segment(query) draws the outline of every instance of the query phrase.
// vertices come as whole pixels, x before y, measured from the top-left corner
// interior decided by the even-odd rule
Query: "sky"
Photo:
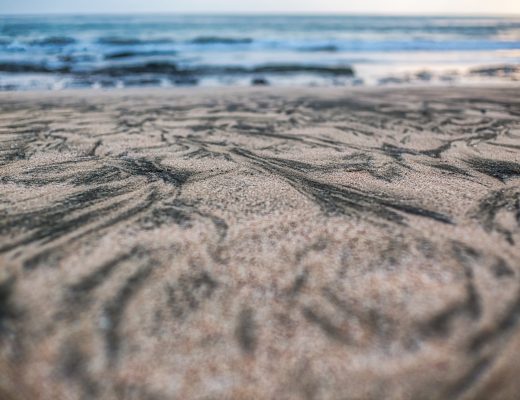
[[[0,14],[8,14],[71,13],[75,14],[88,13],[355,13],[388,14],[520,14],[520,0],[351,0],[199,0],[0,0]]]

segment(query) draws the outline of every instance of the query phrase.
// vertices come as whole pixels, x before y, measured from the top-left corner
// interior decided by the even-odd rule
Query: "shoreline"
[[[235,92],[270,92],[282,94],[288,94],[302,92],[314,92],[319,94],[336,93],[387,91],[431,91],[441,90],[457,92],[458,91],[496,89],[508,88],[515,89],[520,88],[520,81],[486,81],[471,83],[440,83],[436,84],[426,83],[407,83],[376,85],[344,86],[324,85],[325,86],[299,85],[301,84],[273,86],[235,85],[211,86],[180,86],[158,87],[86,88],[40,89],[4,90],[0,92],[0,96],[41,96],[74,96],[83,94],[89,97],[98,94],[103,96],[112,94],[118,96],[127,94],[136,95],[152,95],[173,94],[188,95],[192,93],[199,93],[206,92],[210,94],[221,92],[225,94],[231,94]]]
[[[471,66],[435,67],[422,66],[410,67],[394,67],[393,72],[383,73],[381,65],[361,66],[362,74],[357,73],[358,69],[351,66],[332,68],[352,70],[351,75],[344,77],[340,75],[335,77],[326,74],[296,75],[286,74],[270,76],[263,73],[251,73],[244,75],[228,76],[188,76],[180,78],[151,74],[140,76],[107,77],[92,75],[83,76],[47,74],[26,75],[15,73],[2,73],[0,92],[82,90],[123,90],[143,89],[147,90],[160,89],[204,88],[211,89],[245,87],[296,88],[302,87],[323,88],[359,88],[430,87],[464,87],[520,85],[520,64],[507,64],[499,65],[483,64]],[[327,70],[328,66],[297,65],[293,68],[310,69],[317,68]],[[27,81],[32,81],[31,86],[25,86]]]

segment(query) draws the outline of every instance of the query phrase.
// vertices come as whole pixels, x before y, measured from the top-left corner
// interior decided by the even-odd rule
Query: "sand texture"
[[[104,399],[168,400],[173,399],[414,399],[518,399],[520,360],[520,88],[472,88],[410,89],[201,89],[113,92],[1,93],[0,103],[0,399]]]

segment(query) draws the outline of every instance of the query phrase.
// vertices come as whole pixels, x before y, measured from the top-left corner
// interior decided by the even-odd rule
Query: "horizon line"
[[[21,16],[33,17],[42,16],[144,16],[308,16],[363,16],[386,17],[520,17],[520,13],[494,13],[478,12],[468,13],[448,12],[444,13],[430,12],[425,12],[421,13],[415,12],[403,12],[399,13],[389,12],[367,12],[303,11],[264,11],[260,12],[248,11],[210,11],[206,12],[188,11],[177,12],[175,11],[168,11],[164,12],[158,11],[107,12],[88,12],[80,11],[76,12],[47,11],[34,13],[35,12],[0,12],[0,17]]]

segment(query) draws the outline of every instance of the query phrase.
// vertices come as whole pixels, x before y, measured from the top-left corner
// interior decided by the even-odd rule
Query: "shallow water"
[[[491,17],[416,17],[333,16],[148,16],[0,16],[0,89],[57,89],[65,87],[112,87],[190,85],[294,84],[345,85],[449,81],[459,81],[469,78],[467,72],[474,68],[490,65],[520,65],[520,18]],[[495,73],[492,77],[510,79],[512,74]]]

